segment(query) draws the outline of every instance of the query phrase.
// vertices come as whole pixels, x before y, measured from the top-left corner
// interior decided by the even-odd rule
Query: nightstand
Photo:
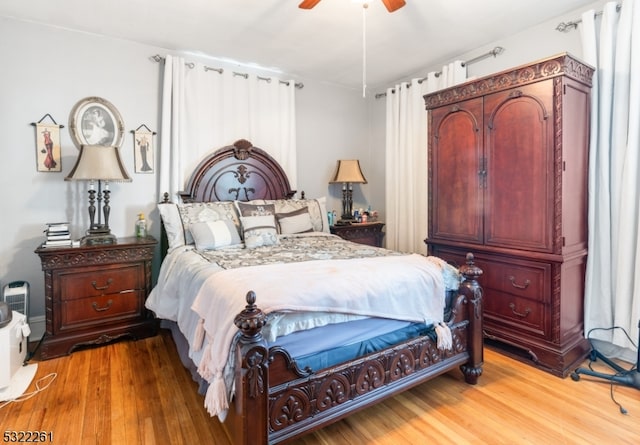
[[[41,259],[45,282],[46,330],[42,341],[40,355],[43,360],[71,353],[78,346],[103,344],[123,337],[142,338],[156,335],[157,325],[152,313],[145,308],[145,301],[151,289],[151,265],[157,241],[153,237],[139,238],[118,238],[117,243],[108,245],[56,248],[40,247],[35,251]]]
[[[330,227],[330,232],[341,237],[341,238],[358,243],[379,247],[381,247],[384,234],[382,230],[384,223],[380,222],[368,222],[366,223],[354,223],[346,225],[334,225]]]

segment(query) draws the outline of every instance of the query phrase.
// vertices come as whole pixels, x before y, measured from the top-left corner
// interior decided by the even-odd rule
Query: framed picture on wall
[[[69,118],[69,124],[71,137],[78,150],[83,145],[94,145],[121,146],[124,134],[124,126],[122,118],[117,109],[108,100],[98,97],[87,97],[76,103],[71,112]]]
[[[61,172],[60,127],[56,124],[40,123],[34,124],[36,131],[36,159],[38,172]]]
[[[136,173],[154,173],[154,150],[153,137],[156,133],[150,130],[143,124],[134,131],[132,131],[134,139],[134,164]]]

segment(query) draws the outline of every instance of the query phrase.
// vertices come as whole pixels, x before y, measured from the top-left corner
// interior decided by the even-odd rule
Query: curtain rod
[[[582,19],[572,20],[574,21],[564,22],[560,22],[555,29],[560,32],[568,32],[577,29],[578,25],[582,22]],[[621,8],[621,4],[616,4],[616,11],[619,12]],[[595,13],[595,16],[600,16],[604,13],[602,10]]]
[[[462,63],[462,66],[466,66],[475,63],[491,56],[495,57],[503,53],[505,50],[503,47],[497,46],[491,50],[486,53],[482,54]],[[382,93],[375,94],[376,99],[386,96],[386,92]],[[421,83],[429,77],[424,77],[420,79],[417,81]],[[435,73],[435,76],[438,77],[443,73],[440,71]],[[396,92],[393,89],[392,92]]]
[[[205,71],[215,71],[221,74],[224,72],[224,68],[215,68],[207,66],[203,66]],[[165,60],[165,58],[157,54],[153,56],[150,59],[156,62],[161,62]],[[248,73],[233,72],[233,75],[243,77],[247,79],[249,75]],[[273,78],[266,77],[257,76],[257,79],[267,81],[269,84]],[[185,62],[186,66],[192,69],[196,66],[194,62]],[[302,89],[305,84],[296,82],[294,84],[295,88]],[[290,83],[289,81],[279,80],[279,82],[288,86]]]

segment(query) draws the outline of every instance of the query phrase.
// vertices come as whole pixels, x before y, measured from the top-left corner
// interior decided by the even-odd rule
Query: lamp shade
[[[367,180],[364,176],[360,167],[359,160],[338,160],[336,172],[330,183],[362,183],[366,184]]]
[[[120,157],[118,146],[88,145],[82,145],[76,163],[64,181],[77,180],[100,180],[112,182],[132,182]]]

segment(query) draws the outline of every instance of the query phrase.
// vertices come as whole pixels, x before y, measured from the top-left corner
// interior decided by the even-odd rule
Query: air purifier
[[[14,312],[19,312],[29,318],[29,283],[25,281],[14,281],[5,285],[3,289],[3,301],[5,301]]]

